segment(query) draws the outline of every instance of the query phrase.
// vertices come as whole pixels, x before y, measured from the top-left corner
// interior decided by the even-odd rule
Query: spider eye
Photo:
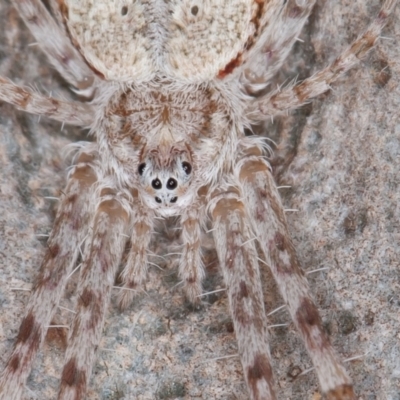
[[[155,201],[158,203],[161,203],[162,201],[159,197],[155,197]]]
[[[187,174],[185,175],[189,175],[191,173],[192,169],[192,167],[190,163],[186,162],[182,162],[182,167],[184,171]]]
[[[141,163],[138,168],[138,172],[140,176],[142,176],[144,171],[146,167],[146,164],[145,163]]]
[[[167,183],[167,189],[170,189],[171,190],[176,188],[177,186],[177,181],[175,180],[176,179],[170,178]]]
[[[157,178],[158,179],[154,179],[151,183],[152,187],[157,190],[162,188],[162,184],[160,180]]]
[[[177,197],[174,197],[170,199],[171,204],[172,203],[176,203],[177,199]]]

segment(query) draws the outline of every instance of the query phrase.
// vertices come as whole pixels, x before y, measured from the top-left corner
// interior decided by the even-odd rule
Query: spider
[[[282,64],[312,9],[314,1],[257,3],[237,1],[229,7],[222,2],[173,4],[155,6],[139,3],[114,2],[105,12],[103,3],[49,3],[54,19],[39,1],[15,1],[14,5],[60,74],[83,96],[92,97],[91,103],[69,102],[46,98],[1,79],[0,98],[21,109],[74,125],[89,127],[97,142],[75,145],[72,167],[48,244],[48,250],[0,386],[3,398],[19,398],[36,353],[42,343],[69,276],[83,250],[78,288],[76,316],[69,331],[68,346],[60,387],[60,398],[84,398],[117,270],[128,242],[129,249],[120,278],[119,304],[124,308],[131,303],[134,291],[145,284],[148,264],[148,250],[156,218],[179,215],[183,242],[179,273],[187,299],[196,304],[201,294],[204,269],[201,257],[201,236],[209,219],[226,286],[245,379],[251,398],[275,398],[259,266],[268,264],[276,280],[286,305],[314,363],[322,391],[330,398],[354,398],[351,381],[329,343],[290,240],[283,208],[264,155],[266,147],[262,139],[244,134],[249,125],[303,104],[313,97],[329,89],[329,84],[351,67],[373,46],[396,1],[387,0],[368,31],[329,67],[300,84],[264,94],[264,89]],[[280,38],[274,35],[276,26],[285,27]],[[86,13],[93,17],[88,22]]]

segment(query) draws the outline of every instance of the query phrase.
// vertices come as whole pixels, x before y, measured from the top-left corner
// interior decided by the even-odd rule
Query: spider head
[[[178,143],[171,146],[157,146],[143,151],[138,168],[139,182],[143,199],[150,208],[155,209],[164,216],[174,215],[183,207],[187,206],[192,197],[192,191],[189,190],[194,175],[192,158],[190,152],[186,146]]]

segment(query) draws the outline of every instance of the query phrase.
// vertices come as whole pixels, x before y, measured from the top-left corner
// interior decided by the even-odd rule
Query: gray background
[[[278,143],[272,163],[278,184],[292,186],[282,191],[285,206],[299,210],[288,215],[294,241],[305,270],[327,269],[309,276],[312,289],[331,339],[343,359],[363,354],[361,359],[347,363],[359,399],[400,400],[400,338],[399,205],[400,123],[397,119],[400,100],[398,40],[400,27],[398,8],[376,49],[363,62],[333,85],[332,91],[314,100],[311,104],[256,129]],[[128,310],[122,313],[113,304],[108,314],[88,399],[246,399],[241,367],[237,358],[214,360],[237,352],[224,293],[209,296],[200,310],[193,311],[185,302],[179,289],[174,255],[166,259],[152,259],[163,269],[151,268],[145,294],[141,295]],[[29,298],[29,292],[45,250],[45,239],[39,236],[49,234],[57,201],[47,200],[45,196],[59,196],[65,183],[66,165],[61,156],[61,149],[70,141],[84,138],[80,130],[16,111],[8,104],[0,105],[0,367],[5,363]],[[284,69],[273,85],[298,76],[302,79],[317,71],[335,58],[366,26],[379,9],[379,1],[341,0],[336,2],[320,1]],[[0,74],[57,97],[73,98],[65,84],[48,65],[36,46],[29,46],[34,41],[7,0],[1,0],[0,8]],[[314,372],[299,376],[311,363],[293,327],[290,323],[288,327],[271,329],[271,349],[280,399],[320,399]],[[54,399],[66,342],[66,329],[52,329],[28,382],[26,399]],[[213,290],[223,287],[212,247],[208,239],[206,255],[209,273],[204,289]],[[170,226],[164,226],[156,246],[161,253],[176,252],[177,236]],[[267,309],[272,310],[282,303],[273,285],[266,282]],[[271,324],[291,322],[288,314],[284,310],[271,318]],[[72,307],[74,276],[61,305]],[[67,325],[72,315],[61,310],[53,322]]]

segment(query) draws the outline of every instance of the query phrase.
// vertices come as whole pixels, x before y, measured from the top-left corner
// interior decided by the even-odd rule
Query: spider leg
[[[122,286],[118,296],[118,303],[121,309],[124,309],[129,306],[135,295],[135,290],[143,284],[147,276],[148,264],[148,251],[150,244],[153,228],[153,214],[147,210],[137,207],[132,214],[132,219],[133,223],[130,234],[131,240],[131,246],[126,264],[121,274]],[[133,197],[137,199],[137,195]]]
[[[66,30],[64,23],[63,15],[62,15],[58,1],[59,0],[48,0],[48,4],[49,8],[51,14],[54,18],[59,27],[65,35],[67,35]]]
[[[85,236],[90,214],[89,206],[93,195],[92,188],[97,179],[92,164],[93,156],[83,153],[78,157],[78,162],[70,176],[65,195],[59,208],[52,232],[48,242],[48,248],[40,272],[39,277],[34,287],[32,295],[27,305],[27,311],[21,324],[14,348],[0,379],[0,400],[20,399],[26,380],[30,372],[36,353],[40,348],[65,287],[69,275],[78,257],[80,245]]]
[[[242,184],[242,192],[245,199],[254,224],[254,228],[259,238],[260,247],[275,279],[292,318],[302,337],[315,368],[322,390],[326,394],[328,399],[345,400],[355,399],[350,378],[336,355],[322,326],[322,322],[317,309],[312,299],[307,281],[299,264],[289,233],[283,207],[268,164],[261,157],[261,152],[254,147],[253,151],[249,150],[249,155],[238,162],[237,173]]]
[[[183,249],[179,265],[179,275],[183,282],[183,289],[188,300],[194,304],[199,303],[200,299],[199,298],[202,292],[202,282],[205,276],[204,266],[202,261],[201,252],[201,226],[200,221],[204,220],[204,198],[200,198],[199,202],[195,204],[185,211],[181,218],[183,246]]]
[[[277,1],[269,1],[264,4],[260,27],[261,33],[256,40],[255,44],[248,53],[242,56],[248,58],[241,69],[242,73],[241,81],[250,89],[257,90],[264,87],[275,75],[286,59],[293,45],[297,39],[315,4],[315,0],[308,0],[300,2],[279,0]]]
[[[78,297],[77,312],[69,332],[68,347],[66,353],[66,360],[62,374],[59,395],[59,399],[84,399],[95,356],[95,352],[100,342],[105,316],[107,311],[116,271],[121,259],[124,250],[129,219],[129,214],[126,209],[127,204],[123,204],[111,190],[106,189],[101,192],[101,199],[95,214],[91,236],[85,249],[84,260],[78,287]]]
[[[71,125],[88,126],[94,121],[94,110],[90,105],[78,102],[68,102],[46,97],[23,88],[4,78],[0,77],[0,100],[11,104],[20,110],[28,112],[33,114],[46,116],[52,119],[67,123]]]
[[[300,107],[312,98],[317,96],[329,90],[331,84],[337,80],[340,76],[353,67],[363,58],[375,44],[395,7],[397,0],[385,0],[382,5],[379,14],[373,21],[365,32],[360,36],[337,58],[329,66],[298,84],[293,86],[289,86],[280,91],[256,99],[249,104],[247,108],[246,113],[253,121],[264,120],[267,116],[280,114],[284,111]]]
[[[72,45],[68,38],[52,17],[40,0],[12,0],[13,4],[22,18],[41,47],[47,55],[50,61],[61,75],[68,82],[75,87],[81,90],[89,89],[93,84],[95,80],[95,76],[92,71],[86,64],[77,50]]]
[[[253,230],[248,221],[244,204],[239,199],[239,192],[233,187],[231,191],[220,193],[216,192],[212,194],[210,209],[213,221],[213,234],[219,259],[228,293],[229,302],[240,355],[246,381],[252,400],[271,400],[276,399],[273,387],[274,383],[269,350],[267,324],[263,300],[260,274],[257,257],[257,252],[252,234]]]

